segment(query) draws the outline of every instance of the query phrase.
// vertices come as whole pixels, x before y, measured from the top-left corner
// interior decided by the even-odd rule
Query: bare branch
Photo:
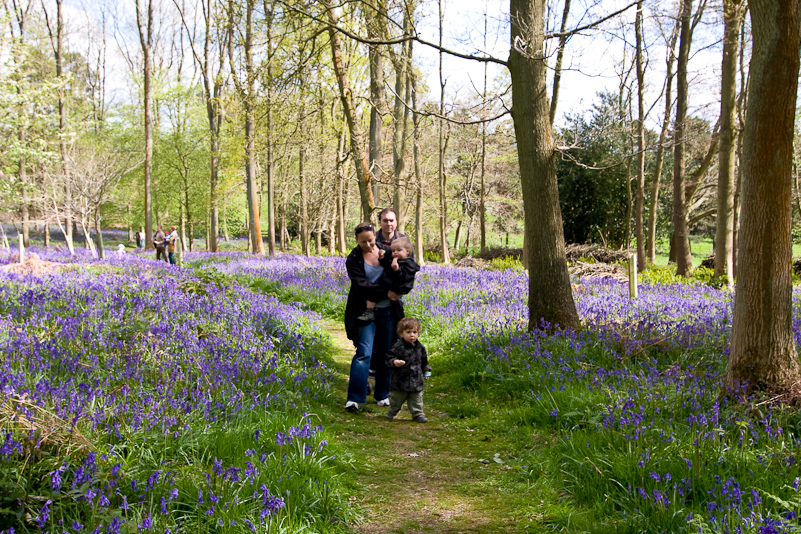
[[[565,32],[551,33],[545,35],[545,39],[549,39],[566,36],[570,36],[595,27],[612,18],[620,14],[637,5],[637,1],[634,1],[625,7],[602,18],[587,24]]]

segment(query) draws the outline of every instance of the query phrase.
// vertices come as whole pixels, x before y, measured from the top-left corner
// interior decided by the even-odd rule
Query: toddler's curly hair
[[[404,317],[398,323],[397,328],[397,332],[400,336],[405,331],[417,330],[415,331],[420,332],[421,324],[419,320],[413,317]]]

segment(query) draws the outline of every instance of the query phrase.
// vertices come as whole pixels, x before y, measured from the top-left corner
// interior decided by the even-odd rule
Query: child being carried
[[[378,281],[379,285],[401,295],[408,294],[413,288],[415,276],[420,267],[415,260],[410,257],[412,253],[412,243],[408,237],[404,236],[393,240],[390,246],[391,253],[387,255],[384,249],[379,250],[380,265],[384,268],[383,274]],[[367,308],[363,314],[359,316],[357,320],[368,322],[374,320],[374,311],[376,303],[370,300],[366,301]]]

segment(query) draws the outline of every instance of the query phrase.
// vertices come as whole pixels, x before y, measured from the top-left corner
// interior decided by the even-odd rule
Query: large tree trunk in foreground
[[[512,47],[508,64],[512,80],[513,103],[512,112],[517,143],[525,214],[525,239],[529,253],[529,329],[538,328],[543,320],[553,326],[578,327],[580,323],[572,294],[565,253],[563,226],[559,202],[555,165],[555,142],[550,121],[546,82],[547,63],[543,52],[545,0],[510,0]]]
[[[721,84],[720,142],[717,211],[715,250],[715,276],[720,277],[726,275],[730,287],[733,283],[733,240],[735,153],[737,132],[735,128],[736,118],[737,53],[739,48],[739,32],[742,21],[742,0],[724,0],[723,6],[724,14],[724,35]]]
[[[801,3],[797,0],[750,0],[753,35],[753,53],[750,67],[751,77],[743,142],[742,173],[742,204],[737,287],[734,308],[730,358],[726,376],[726,385],[730,392],[744,385],[746,395],[758,389],[781,393],[792,390],[797,396],[801,374],[792,329],[791,231],[792,213],[791,202],[794,123],[801,43]]]

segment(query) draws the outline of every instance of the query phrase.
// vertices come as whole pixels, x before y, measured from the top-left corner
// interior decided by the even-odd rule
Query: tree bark
[[[400,57],[393,55],[395,72],[396,76],[393,115],[393,167],[394,189],[392,197],[392,205],[396,214],[398,231],[404,232],[406,204],[402,199],[405,188],[403,182],[405,167],[406,137],[408,122],[408,106],[410,90],[410,83],[409,70],[411,66],[411,39],[403,44]],[[407,10],[404,16],[404,34],[408,35],[411,28],[410,12]]]
[[[737,132],[736,127],[736,104],[737,66],[740,26],[742,22],[742,12],[743,0],[723,0],[724,22],[724,35],[721,80],[720,142],[719,153],[719,164],[715,250],[715,277],[727,276],[729,287],[733,287],[733,227],[735,158]]]
[[[64,194],[64,216],[65,222],[63,228],[65,232],[64,237],[69,250],[73,251],[72,204],[72,191],[71,182],[67,170],[67,145],[66,141],[67,135],[66,129],[67,125],[67,105],[65,91],[66,81],[63,74],[63,0],[55,0],[56,12],[55,31],[51,28],[46,6],[42,6],[47,24],[49,35],[53,46],[57,80],[59,85],[58,92],[59,132],[59,152]],[[60,216],[56,211],[56,217]]]
[[[416,260],[420,266],[425,264],[424,250],[423,211],[423,179],[421,165],[420,142],[420,117],[418,113],[414,111],[413,116],[413,159],[416,188],[415,211],[415,240]],[[411,72],[411,92],[412,106],[414,110],[418,110],[417,99],[417,79],[415,73]]]
[[[335,29],[338,23],[338,19],[330,0],[320,0],[325,7],[330,24],[328,28],[333,64],[335,71],[344,111],[350,134],[351,153],[359,187],[362,212],[362,216],[365,221],[370,221],[376,205],[371,187],[371,178],[364,146],[362,129],[356,113],[352,91],[349,85],[348,76],[342,56],[342,50],[339,33]]]
[[[645,178],[645,104],[644,100],[645,80],[645,70],[643,60],[643,1],[640,0],[637,5],[637,11],[635,20],[636,50],[635,62],[636,62],[638,118],[636,123],[637,153],[636,163],[637,169],[637,176],[634,211],[635,227],[635,236],[637,244],[637,263],[638,271],[642,272],[647,266],[646,262],[644,222]]]
[[[559,42],[556,61],[554,69],[554,73],[551,104],[550,102],[549,118],[552,126],[554,122],[557,108],[561,78],[563,57],[567,39],[569,34],[566,31],[570,8],[571,0],[565,0],[565,3],[562,18]],[[487,64],[485,62],[485,79],[486,77],[486,68]],[[485,36],[486,34],[486,22],[485,24]]]
[[[649,262],[655,263],[656,235],[656,226],[658,215],[658,202],[667,138],[673,104],[672,98],[673,68],[675,57],[673,53],[678,35],[679,22],[677,21],[667,49],[667,69],[665,96],[665,108],[663,122],[660,134],[656,157],[654,176],[652,181],[649,208],[647,247],[647,258]]]
[[[298,154],[299,164],[300,205],[300,214],[299,229],[301,237],[301,243],[302,253],[307,256],[310,256],[310,244],[308,206],[306,177],[305,162],[305,147],[302,142]]]
[[[438,145],[439,153],[438,176],[439,206],[439,222],[440,244],[442,252],[442,262],[447,265],[450,264],[450,256],[448,248],[447,233],[448,226],[447,215],[447,176],[445,170],[445,154],[447,147],[447,141],[445,138],[445,127],[444,120],[440,119],[438,126]],[[445,91],[446,80],[443,77],[443,54],[440,49],[439,56],[440,102],[439,115],[444,117]],[[443,25],[444,21],[443,0],[438,0],[439,18],[439,46],[442,47],[443,37]]]
[[[94,221],[97,255],[99,259],[105,259],[105,254],[104,245],[100,222],[99,206],[97,206],[94,211]]]
[[[267,181],[268,245],[269,255],[274,256],[276,247],[275,192],[273,161],[274,157],[273,152],[272,132],[273,128],[273,26],[274,11],[270,7],[270,2],[264,3],[267,20],[267,103],[266,117],[267,121]],[[281,249],[284,250],[283,236],[281,236]]]
[[[546,81],[547,64],[543,49],[545,0],[510,0],[511,28],[511,48],[508,66],[511,74],[513,99],[512,114],[518,151],[525,217],[525,239],[529,253],[529,328],[551,327],[578,328],[580,323],[572,293],[566,260],[562,219],[560,210],[554,157],[556,147],[550,120]]]
[[[801,44],[801,6],[798,0],[750,0],[753,41],[753,49],[750,70],[751,77],[743,142],[741,229],[739,239],[740,262],[734,307],[730,355],[725,382],[730,393],[738,393],[742,386],[746,395],[756,390],[782,393],[791,391],[798,397],[801,376],[792,327],[792,281],[791,277],[792,243],[791,231],[792,219],[791,199],[794,125]]]
[[[147,19],[143,21],[143,16],[139,1],[136,0],[136,13],[137,25],[143,56],[143,93],[145,150],[144,173],[144,194],[145,248],[150,250],[153,246],[152,194],[153,129],[152,108],[152,59],[153,37],[153,0],[146,0]]]
[[[259,203],[259,191],[256,175],[256,146],[255,137],[256,133],[255,100],[256,96],[255,85],[256,74],[253,60],[255,0],[246,0],[245,7],[245,36],[244,43],[245,65],[245,82],[244,86],[234,74],[233,79],[243,103],[245,115],[245,151],[246,155],[245,168],[245,175],[248,212],[248,228],[250,247],[250,251],[257,254],[264,255],[264,244],[262,239]],[[229,24],[232,28],[235,23],[234,19],[236,11],[232,0],[229,0]],[[229,59],[232,69],[235,65],[233,51],[233,38],[229,42]]]
[[[382,112],[384,108],[385,97],[384,82],[384,58],[380,45],[370,44],[368,48],[370,71],[370,98],[371,102],[368,140],[369,148],[369,169],[372,185],[372,193],[376,203],[380,203],[380,182],[379,178],[382,167],[381,159],[382,153],[382,137],[383,123]],[[383,38],[386,33],[383,14],[383,3],[379,0],[376,5],[374,10],[368,8],[365,18],[367,34],[369,39],[376,40]]]
[[[685,177],[686,122],[688,103],[688,87],[687,74],[692,35],[691,21],[693,0],[682,0],[681,26],[679,41],[679,49],[677,73],[677,94],[676,115],[674,131],[673,205],[672,216],[673,236],[677,269],[677,276],[689,276],[692,269],[692,260],[690,251],[689,236],[686,218]]]

